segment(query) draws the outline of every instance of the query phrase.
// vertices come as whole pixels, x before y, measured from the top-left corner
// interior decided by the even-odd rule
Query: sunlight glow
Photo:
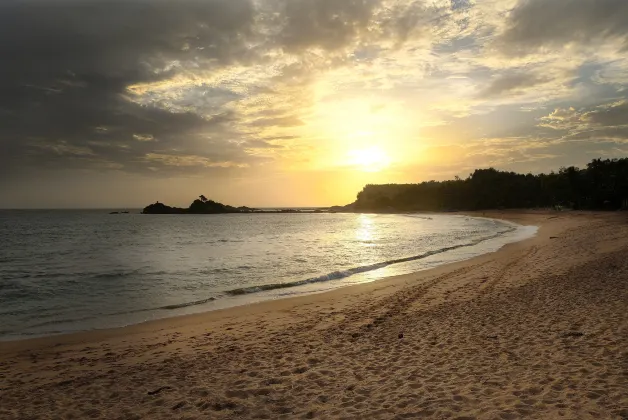
[[[368,172],[377,172],[389,166],[390,164],[390,159],[386,153],[381,148],[376,146],[373,146],[368,148],[353,150],[348,153],[349,158],[348,161],[350,165],[358,168],[361,170]]]
[[[360,147],[367,139],[371,142],[378,139],[392,138],[395,134],[393,130],[403,124],[399,120],[403,117],[395,103],[389,100],[389,103],[383,104],[383,99],[354,97],[354,98],[339,97],[334,94],[321,99],[316,105],[313,117],[314,126],[313,130],[322,133],[326,136],[354,147]]]

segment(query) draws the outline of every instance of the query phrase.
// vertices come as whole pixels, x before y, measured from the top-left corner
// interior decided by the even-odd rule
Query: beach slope
[[[125,328],[0,344],[0,419],[57,418],[155,419],[308,418],[421,418],[496,419],[534,418],[627,419],[628,415],[628,216],[618,213],[584,213],[502,212],[485,215],[540,226],[538,236],[474,259],[426,271],[319,294],[158,321]]]

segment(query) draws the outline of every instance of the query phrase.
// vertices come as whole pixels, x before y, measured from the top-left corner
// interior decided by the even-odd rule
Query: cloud
[[[576,129],[582,126],[583,122],[581,118],[583,116],[576,111],[573,107],[567,109],[563,108],[558,108],[548,115],[540,118],[541,121],[539,125],[541,127],[551,128],[557,130],[569,130]]]
[[[252,149],[281,149],[286,147],[278,144],[270,143],[270,141],[257,139],[253,139],[246,142],[246,147]]]
[[[603,105],[592,111],[583,114],[582,119],[589,124],[597,126],[628,126],[628,101],[623,100],[617,102]]]
[[[246,167],[248,165],[227,161],[212,161],[209,159],[201,156],[191,155],[178,155],[154,153],[148,153],[145,158],[148,161],[152,163],[158,163],[166,166],[183,167],[227,168],[232,167]]]
[[[593,74],[592,80],[598,84],[602,84],[613,85],[617,87],[619,91],[625,91],[628,84],[628,60],[623,57],[618,57],[610,61],[602,64],[605,64]]]
[[[513,74],[508,74],[500,76],[491,81],[490,85],[485,88],[480,92],[479,96],[485,98],[498,97],[504,95],[517,95],[528,88],[536,86],[540,84],[546,83],[548,79],[529,73],[517,73]]]
[[[360,38],[367,32],[373,16],[373,12],[379,2],[372,0],[355,0],[349,1],[327,0],[284,0],[279,8],[279,23],[283,25],[279,39],[280,45],[289,52],[299,52],[307,48],[316,47],[331,51],[343,48]]]
[[[179,2],[164,0],[103,1],[97,0],[86,2],[71,0],[54,1],[34,0],[19,1],[9,0],[0,5],[0,34],[4,40],[0,45],[0,55],[12,58],[2,66],[1,74],[5,76],[20,69],[19,78],[49,82],[52,75],[60,88],[65,77],[98,74],[106,81],[127,83],[133,80],[159,79],[177,67],[202,58],[225,64],[244,59],[251,53],[246,44],[254,23],[254,9],[250,0],[190,0]]]
[[[628,101],[623,100],[600,105],[588,110],[585,109],[577,110],[573,108],[563,109],[556,109],[550,114],[541,118],[540,126],[560,130],[565,132],[562,138],[563,141],[584,141],[599,142],[624,143],[628,142]]]
[[[223,124],[234,117],[223,109],[215,115],[201,115],[187,108],[167,109],[154,103],[144,104],[134,101],[126,88],[139,83],[154,83],[203,64],[209,68],[219,68],[251,60],[252,53],[248,45],[255,24],[253,3],[247,0],[218,0],[174,2],[163,0],[106,1],[96,0],[85,2],[66,0],[52,2],[40,0],[8,1],[0,3],[0,94],[0,165],[6,171],[18,166],[55,167],[100,167],[109,162],[130,171],[147,171],[147,154],[155,151],[182,150],[211,159],[217,154],[229,153],[229,160],[247,162],[246,151],[220,146],[218,150],[202,147],[206,136],[228,133],[229,129]]]
[[[520,0],[507,19],[505,30],[501,34],[498,40],[501,51],[508,55],[525,55],[544,49],[564,48],[571,44],[579,44],[594,45],[599,41],[617,40],[624,49],[628,46],[628,3],[624,0]]]
[[[155,137],[150,134],[133,134],[133,138],[138,141],[155,141]]]
[[[623,0],[505,0],[501,1],[437,0],[93,0],[5,0],[0,5],[0,171],[3,177],[19,168],[113,170],[154,175],[242,172],[264,165],[283,169],[297,163],[324,160],[327,147],[362,141],[354,133],[369,125],[379,140],[401,149],[422,136],[434,143],[474,140],[501,135],[536,135],[542,130],[553,135],[581,135],[595,130],[619,136],[628,80],[624,75],[627,64],[618,51],[627,46],[627,3]],[[334,106],[345,103],[365,104],[367,112],[354,112]],[[514,143],[489,146],[503,154]],[[550,115],[541,115],[542,109],[558,109]],[[616,104],[596,108],[592,104]],[[530,115],[521,117],[524,107]]]
[[[225,161],[248,165],[255,159],[243,144],[268,137],[294,137],[294,133],[277,131],[303,126],[302,116],[311,102],[307,97],[309,84],[317,74],[345,64],[356,48],[392,37],[408,38],[414,24],[406,14],[387,16],[388,5],[402,12],[405,1],[354,0],[350,1],[320,0],[187,0],[176,2],[165,0],[98,0],[82,1],[7,0],[0,4],[0,144],[0,166],[5,171],[18,166],[101,167],[109,161],[128,171],[150,171],[148,155],[176,152],[215,161],[216,157],[228,154]],[[425,9],[411,2],[405,7],[417,16]],[[72,151],[89,150],[89,158],[78,159]],[[378,30],[384,19],[390,34]],[[268,115],[257,115],[265,108]]]
[[[299,118],[295,116],[282,116],[284,117],[266,118],[261,118],[254,121],[249,124],[253,126],[270,127],[290,127],[301,126],[305,123]]]

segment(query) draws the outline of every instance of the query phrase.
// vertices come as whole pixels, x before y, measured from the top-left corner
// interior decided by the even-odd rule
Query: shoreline
[[[316,285],[320,282],[299,281],[303,285],[295,286],[287,286],[265,289],[265,287],[274,285],[249,286],[242,289],[252,289],[261,288],[260,292],[252,293],[233,294],[226,292],[225,299],[237,299],[241,301],[225,306],[205,309],[197,312],[160,317],[126,325],[94,329],[38,335],[33,337],[13,338],[6,340],[0,340],[0,355],[3,347],[12,347],[17,343],[47,344],[51,340],[55,346],[65,342],[64,338],[68,338],[72,342],[82,341],[83,335],[97,336],[101,334],[108,336],[113,336],[126,334],[122,330],[139,328],[145,325],[150,328],[150,324],[155,324],[158,328],[160,323],[169,323],[179,318],[203,316],[213,312],[222,311],[237,311],[245,307],[301,298],[313,295],[323,295],[334,292],[340,289],[357,288],[372,283],[391,280],[426,272],[471,260],[500,251],[506,246],[532,239],[538,234],[540,226],[536,226],[536,232],[530,237],[510,241],[503,244],[495,251],[487,251],[469,258],[465,258],[408,273],[382,277],[354,284],[340,284],[330,289],[303,291],[293,296],[268,296],[259,298],[260,294],[278,289]],[[456,216],[466,216],[491,220],[498,220],[515,226],[515,230],[526,227],[532,227],[532,225],[522,225],[507,217],[495,217],[483,216],[488,212],[461,212],[446,214]],[[471,247],[488,241],[500,239],[505,235],[513,232],[509,231],[471,245],[460,245],[455,249]],[[339,282],[351,277],[355,274],[359,275],[363,272],[358,272],[344,277],[327,281],[329,282]],[[414,261],[415,257],[403,258],[401,263]],[[427,255],[422,255],[415,260],[420,260],[439,253]],[[213,298],[209,302],[216,303],[223,301]],[[440,214],[422,212],[417,214]],[[397,261],[388,265],[396,265]],[[182,308],[188,305],[182,304]],[[517,214],[522,213],[515,210]]]
[[[536,237],[507,245],[495,252],[428,270],[316,294],[148,322],[129,327],[0,343],[0,417],[10,419],[59,417],[140,419],[253,418],[271,419],[314,418],[446,418],[487,419],[544,418],[619,419],[628,417],[628,377],[626,370],[628,339],[628,259],[628,216],[622,213],[548,212],[503,212],[485,212],[485,216],[540,226]]]

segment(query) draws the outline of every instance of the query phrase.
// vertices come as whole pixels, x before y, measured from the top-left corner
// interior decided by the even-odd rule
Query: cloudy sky
[[[183,206],[200,194],[233,205],[266,206],[280,205],[313,206],[349,203],[365,183],[411,182],[467,176],[474,168],[487,167],[534,173],[571,165],[583,166],[593,158],[628,156],[628,0],[0,0],[0,207],[140,207],[156,200]]]

